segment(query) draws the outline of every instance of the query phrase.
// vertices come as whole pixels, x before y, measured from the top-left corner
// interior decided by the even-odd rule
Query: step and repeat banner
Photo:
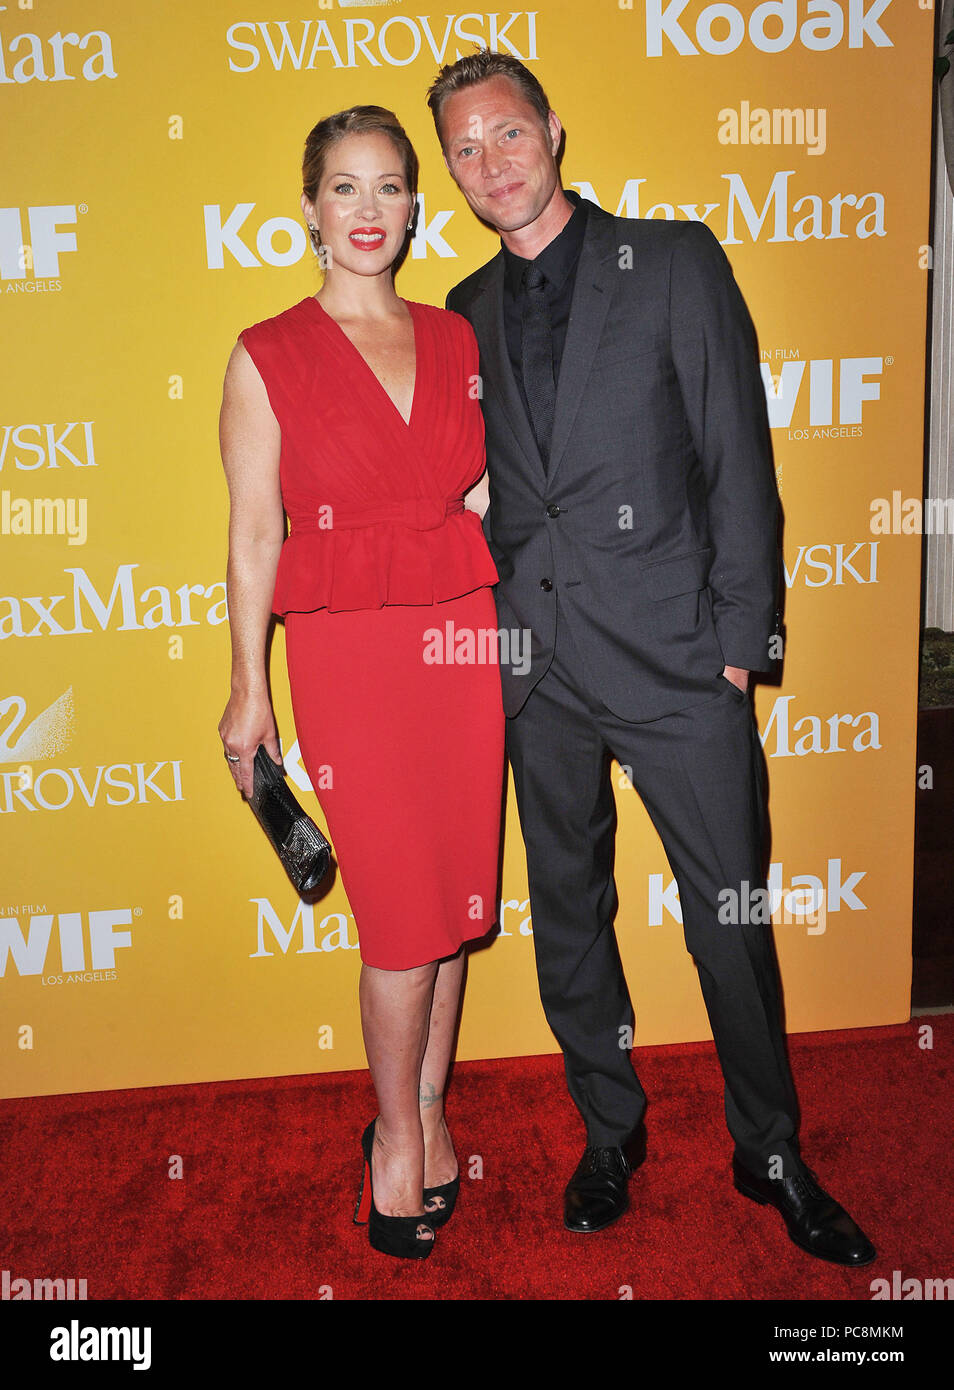
[[[757,326],[784,518],[785,646],[781,683],[759,685],[755,705],[770,777],[773,832],[769,886],[790,1031],[887,1024],[909,1017],[914,793],[933,9],[917,0],[774,0],[758,4],[671,0],[545,0],[531,11],[469,12],[400,3],[144,0],[9,0],[0,10],[2,412],[0,430],[0,1095],[11,1097],[364,1067],[357,1007],[357,930],[338,877],[318,903],[302,904],[228,773],[216,727],[230,692],[226,579],[228,496],[217,446],[224,367],[240,330],[316,292],[322,281],[299,208],[303,140],[319,117],[362,102],[396,110],[422,161],[416,237],[396,283],[403,298],[431,303],[498,251],[498,239],[476,221],[444,168],[424,95],[440,64],[485,45],[517,56],[534,69],[566,129],[563,184],[621,216],[704,220],[724,246]],[[618,809],[619,944],[636,1006],[636,1046],[710,1037],[671,872],[651,824],[622,770],[613,767]],[[458,1054],[464,1059],[556,1051],[538,999],[523,847],[510,787],[498,934],[472,955]],[[284,628],[277,622],[269,648],[273,699],[288,772],[306,807],[325,825],[299,757],[285,671]]]

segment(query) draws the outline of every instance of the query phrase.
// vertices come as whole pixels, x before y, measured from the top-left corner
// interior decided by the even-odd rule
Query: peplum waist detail
[[[306,510],[297,498],[288,514],[291,528],[280,553],[271,611],[280,617],[291,611],[309,612],[319,608],[338,611],[379,608],[388,605],[432,605],[497,583],[498,575],[477,514],[463,507],[463,498],[415,498],[356,505],[336,504],[312,505]]]
[[[293,531],[353,529],[390,522],[408,526],[417,530],[430,530],[442,525],[447,517],[464,511],[463,497],[449,499],[435,498],[413,498],[351,506],[337,504],[327,504],[315,510],[288,515]]]

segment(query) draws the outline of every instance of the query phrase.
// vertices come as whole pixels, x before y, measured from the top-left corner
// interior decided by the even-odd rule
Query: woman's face
[[[405,177],[400,153],[387,134],[375,133],[345,135],[330,148],[313,205],[302,195],[301,206],[309,223],[319,228],[328,268],[341,267],[354,274],[375,276],[387,271],[404,245],[413,210],[412,196]]]

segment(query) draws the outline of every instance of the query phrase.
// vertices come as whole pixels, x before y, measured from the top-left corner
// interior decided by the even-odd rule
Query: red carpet
[[[483,1178],[463,1181],[458,1211],[426,1263],[406,1264],[371,1251],[365,1229],[350,1224],[360,1175],[359,1135],[375,1111],[366,1072],[0,1101],[3,1222],[0,1265],[13,1278],[86,1278],[89,1299],[316,1299],[329,1289],[334,1299],[615,1300],[628,1285],[634,1299],[869,1299],[874,1278],[940,1278],[954,1276],[954,1233],[950,1149],[954,1117],[951,1059],[954,1015],[932,1017],[933,1050],[918,1047],[919,1023],[790,1038],[792,1065],[803,1108],[802,1151],[822,1182],[856,1217],[880,1251],[877,1263],[857,1272],[823,1264],[793,1247],[776,1212],[752,1204],[734,1191],[729,1175],[731,1144],[723,1121],[721,1077],[711,1043],[640,1049],[636,1060],[649,1100],[649,1159],[631,1181],[632,1210],[618,1224],[594,1236],[574,1236],[562,1229],[561,1191],[581,1151],[583,1135],[556,1056],[457,1064],[448,1111],[463,1171],[473,1155],[482,1160]],[[181,1181],[168,1178],[171,1155],[184,1161]]]

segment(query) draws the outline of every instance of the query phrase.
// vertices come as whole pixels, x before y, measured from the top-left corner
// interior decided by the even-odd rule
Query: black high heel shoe
[[[374,1207],[371,1163],[376,1119],[364,1131],[361,1144],[364,1161],[364,1171],[354,1216],[354,1225],[368,1224],[370,1246],[383,1253],[409,1259],[423,1259],[429,1256],[435,1243],[433,1221],[425,1212],[422,1216],[396,1217],[383,1215]],[[419,1234],[422,1226],[433,1234],[427,1237]]]
[[[425,1216],[429,1224],[436,1230],[448,1221],[453,1213],[460,1188],[460,1178],[459,1174],[451,1182],[437,1187],[425,1188],[423,1192],[425,1207],[429,1201],[439,1197],[443,1202],[444,1206],[433,1211],[425,1211]]]

